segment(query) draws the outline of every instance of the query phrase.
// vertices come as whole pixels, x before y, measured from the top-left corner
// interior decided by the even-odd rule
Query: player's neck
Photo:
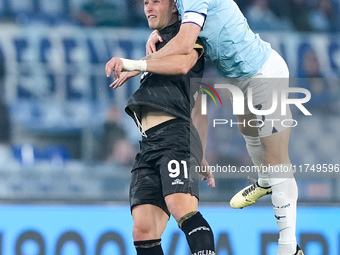
[[[160,30],[158,31],[161,31],[165,29],[170,27],[179,22],[179,20],[177,20],[175,21],[170,23],[166,26]]]

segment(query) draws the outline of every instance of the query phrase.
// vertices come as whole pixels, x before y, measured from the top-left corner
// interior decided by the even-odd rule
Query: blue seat
[[[71,157],[70,153],[67,147],[63,145],[53,145],[41,146],[37,146],[30,144],[22,144],[20,145],[12,145],[12,149],[14,157],[23,165],[32,165],[40,161],[47,161],[51,163],[51,164],[56,161],[64,163],[70,159]]]

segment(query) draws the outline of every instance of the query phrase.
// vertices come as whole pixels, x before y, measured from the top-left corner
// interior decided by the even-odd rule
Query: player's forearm
[[[148,61],[144,60],[135,60],[125,59],[121,58],[123,65],[123,70],[126,71],[142,71],[142,72],[146,71],[159,74],[168,75],[177,75],[186,74],[196,63],[198,58],[198,54],[196,49],[187,55],[181,55],[167,56],[161,59],[149,60]]]
[[[180,37],[175,37],[168,42],[165,46],[156,52],[151,54],[152,55],[148,55],[146,59],[159,59],[163,58],[167,56],[176,55],[186,55],[190,53],[193,48],[194,44],[195,43],[189,43],[188,39],[186,43],[181,40],[185,38]]]
[[[188,73],[190,69],[194,66],[197,61],[198,57],[198,53],[196,51],[192,51],[189,55],[181,55],[167,56],[161,59],[159,59],[151,60],[147,61],[147,68],[146,68],[148,72],[156,73],[166,75],[183,75]]]
[[[182,24],[180,30],[177,35],[168,42],[164,47],[153,53],[145,57],[144,59],[148,60],[149,59],[158,59],[166,57],[164,56],[177,55],[188,55],[193,49],[201,28],[194,24],[190,23],[186,24]]]
[[[207,115],[202,115],[201,112],[201,94],[200,94],[197,99],[195,103],[195,105],[192,111],[192,120],[193,124],[197,130],[199,134],[201,140],[203,152],[203,158],[205,158],[205,152],[207,144],[208,134],[208,119]]]
[[[208,134],[208,119],[206,115],[201,115],[200,118],[196,118],[196,121],[192,121],[195,123],[193,123],[199,134],[201,140],[203,152],[203,158],[205,158],[205,153],[207,144]]]

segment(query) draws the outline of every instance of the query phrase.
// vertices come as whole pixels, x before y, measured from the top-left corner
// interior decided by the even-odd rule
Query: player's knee
[[[177,221],[182,217],[189,212],[193,211],[197,211],[198,201],[198,199],[190,194],[186,193],[174,193],[176,194],[172,194],[165,197],[166,204],[168,209],[170,213],[176,220]]]
[[[132,233],[135,240],[140,240],[155,239],[160,238],[165,228],[169,218],[169,216],[164,210],[157,206],[150,204],[145,204],[136,206],[132,207],[133,224],[133,228]]]
[[[185,234],[192,254],[215,254],[214,240],[213,231],[208,223],[203,217],[199,211],[193,211],[183,216],[178,222],[179,226]]]
[[[142,240],[155,239],[159,238],[155,230],[154,226],[152,226],[146,222],[142,222],[141,221],[137,222],[134,222],[132,233],[134,240]]]
[[[279,147],[281,146],[274,146],[266,144],[264,146],[264,154],[263,161],[264,159],[264,164],[268,166],[272,165],[276,165],[290,162],[289,159],[289,157],[287,153],[289,149],[284,149]]]
[[[288,155],[289,154],[287,154],[283,152],[282,153],[278,151],[277,153],[271,152],[273,151],[266,150],[263,159],[264,165],[268,166],[272,166],[282,164],[282,163],[286,164],[290,163],[290,159]]]
[[[183,208],[181,208],[178,202],[172,201],[170,200],[167,204],[168,209],[170,213],[176,220],[177,222],[185,213],[182,212]]]

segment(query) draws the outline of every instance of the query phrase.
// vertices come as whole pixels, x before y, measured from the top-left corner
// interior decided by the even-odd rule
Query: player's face
[[[177,9],[175,4],[173,0],[144,0],[144,11],[148,21],[149,27],[152,29],[160,30],[172,24],[177,21]]]

